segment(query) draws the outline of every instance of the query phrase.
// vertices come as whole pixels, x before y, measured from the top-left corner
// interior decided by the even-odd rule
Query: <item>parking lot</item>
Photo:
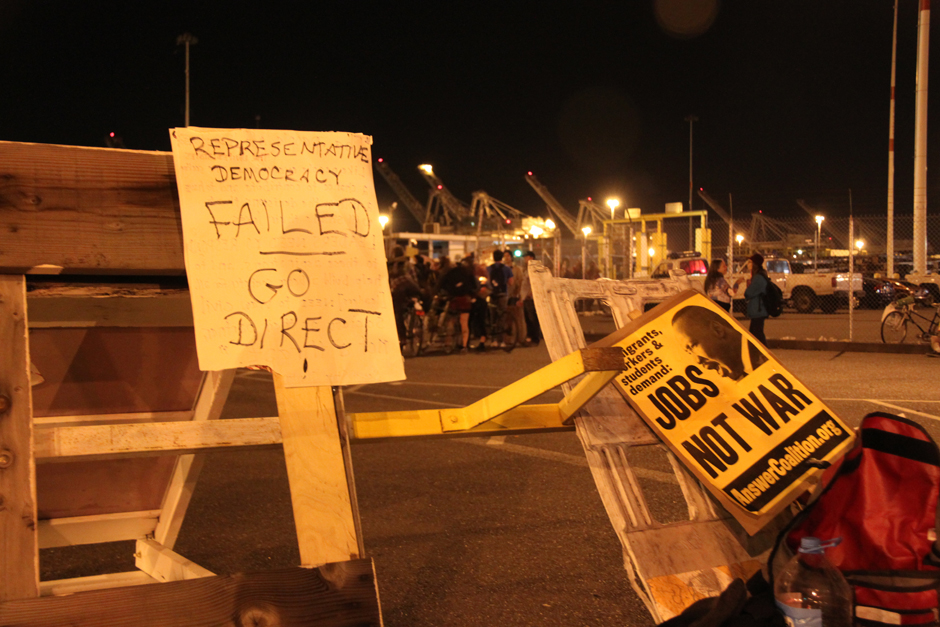
[[[533,435],[402,440],[353,444],[352,448],[365,547],[375,564],[386,626],[652,625],[651,617],[632,590],[623,567],[622,550],[599,499],[580,444],[574,431]],[[180,554],[219,574],[264,570],[299,563],[283,455],[279,449],[210,454],[176,547]],[[917,355],[785,350],[774,352],[784,365],[819,395],[840,417],[855,426],[868,411],[902,412],[926,426],[936,439],[940,433],[940,395],[934,382],[940,374],[940,362]],[[547,351],[542,347],[464,355],[433,355],[406,360],[407,380],[344,389],[347,412],[465,406],[548,363]],[[43,580],[133,569],[133,542],[42,550],[41,567]],[[240,370],[224,417],[275,416],[273,386],[266,372]],[[682,502],[664,469],[653,460],[636,460],[659,510],[678,518],[684,514]],[[767,324],[768,329],[789,324],[789,315]],[[560,399],[560,392],[554,389],[538,402]],[[811,321],[815,316],[794,316],[799,321]]]

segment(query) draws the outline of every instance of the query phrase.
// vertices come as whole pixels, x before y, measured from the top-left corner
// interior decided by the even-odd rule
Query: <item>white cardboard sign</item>
[[[382,237],[372,176],[370,136],[347,133],[186,127],[170,130],[181,210],[185,260],[193,306],[199,366],[206,371],[265,364],[284,377],[289,387],[361,384],[405,379],[395,324]]]

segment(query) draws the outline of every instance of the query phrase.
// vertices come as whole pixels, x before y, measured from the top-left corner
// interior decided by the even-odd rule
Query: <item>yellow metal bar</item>
[[[573,415],[615,377],[620,374],[621,370],[612,370],[610,371],[598,371],[587,373],[563,400],[558,404],[558,408],[563,418],[563,424],[570,424]]]
[[[439,435],[444,433],[503,431],[510,429],[564,429],[564,423],[622,369],[622,351],[614,348],[591,348],[572,353],[466,407],[349,414],[352,438],[361,439]],[[561,403],[549,405],[522,405],[527,401],[586,372],[588,374]]]

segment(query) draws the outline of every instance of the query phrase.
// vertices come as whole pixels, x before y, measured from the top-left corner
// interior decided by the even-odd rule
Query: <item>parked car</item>
[[[858,299],[860,308],[871,309],[882,309],[895,300],[896,293],[894,284],[881,278],[864,277],[863,282],[864,296]]]
[[[890,278],[881,278],[880,280],[890,284],[894,289],[894,300],[908,296],[913,296],[915,300],[915,304],[926,307],[932,305],[935,301],[934,296],[930,289],[924,285],[918,285],[909,281],[905,280]]]

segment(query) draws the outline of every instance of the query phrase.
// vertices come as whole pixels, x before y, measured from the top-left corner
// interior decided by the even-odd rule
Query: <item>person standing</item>
[[[538,346],[542,337],[542,335],[532,293],[528,269],[530,263],[535,260],[536,256],[533,251],[527,251],[523,256],[524,264],[522,271],[522,276],[520,292],[520,300],[517,306],[522,306],[524,313],[526,324],[527,334],[526,343],[533,346]]]
[[[704,282],[705,295],[727,311],[731,312],[732,300],[735,294],[735,290],[727,281],[725,277],[727,270],[727,265],[725,261],[721,259],[714,259],[711,263]]]
[[[515,266],[514,273],[514,279],[510,282],[509,297],[507,303],[507,310],[514,320],[515,334],[509,347],[516,346],[524,346],[527,338],[527,328],[523,304],[521,297],[521,289],[524,278],[526,276],[524,262],[520,259],[520,263]],[[504,256],[504,264],[508,265],[512,264],[512,255],[507,251]]]
[[[504,263],[504,252],[498,249],[493,252],[493,262],[487,269],[490,291],[490,302],[495,304],[497,314],[501,320],[505,315],[509,296],[509,291],[514,281],[513,272],[511,266]]]
[[[764,302],[770,280],[763,266],[764,259],[762,255],[755,252],[748,260],[751,275],[744,293],[746,304],[746,314],[750,321],[749,332],[765,346],[766,340],[764,329],[765,322],[769,314]]]
[[[470,327],[470,315],[478,295],[479,285],[474,274],[472,257],[466,257],[458,264],[450,268],[440,281],[438,289],[446,293],[449,299],[449,309],[451,313],[458,316],[461,334],[460,341],[461,352],[466,353],[469,349]]]

